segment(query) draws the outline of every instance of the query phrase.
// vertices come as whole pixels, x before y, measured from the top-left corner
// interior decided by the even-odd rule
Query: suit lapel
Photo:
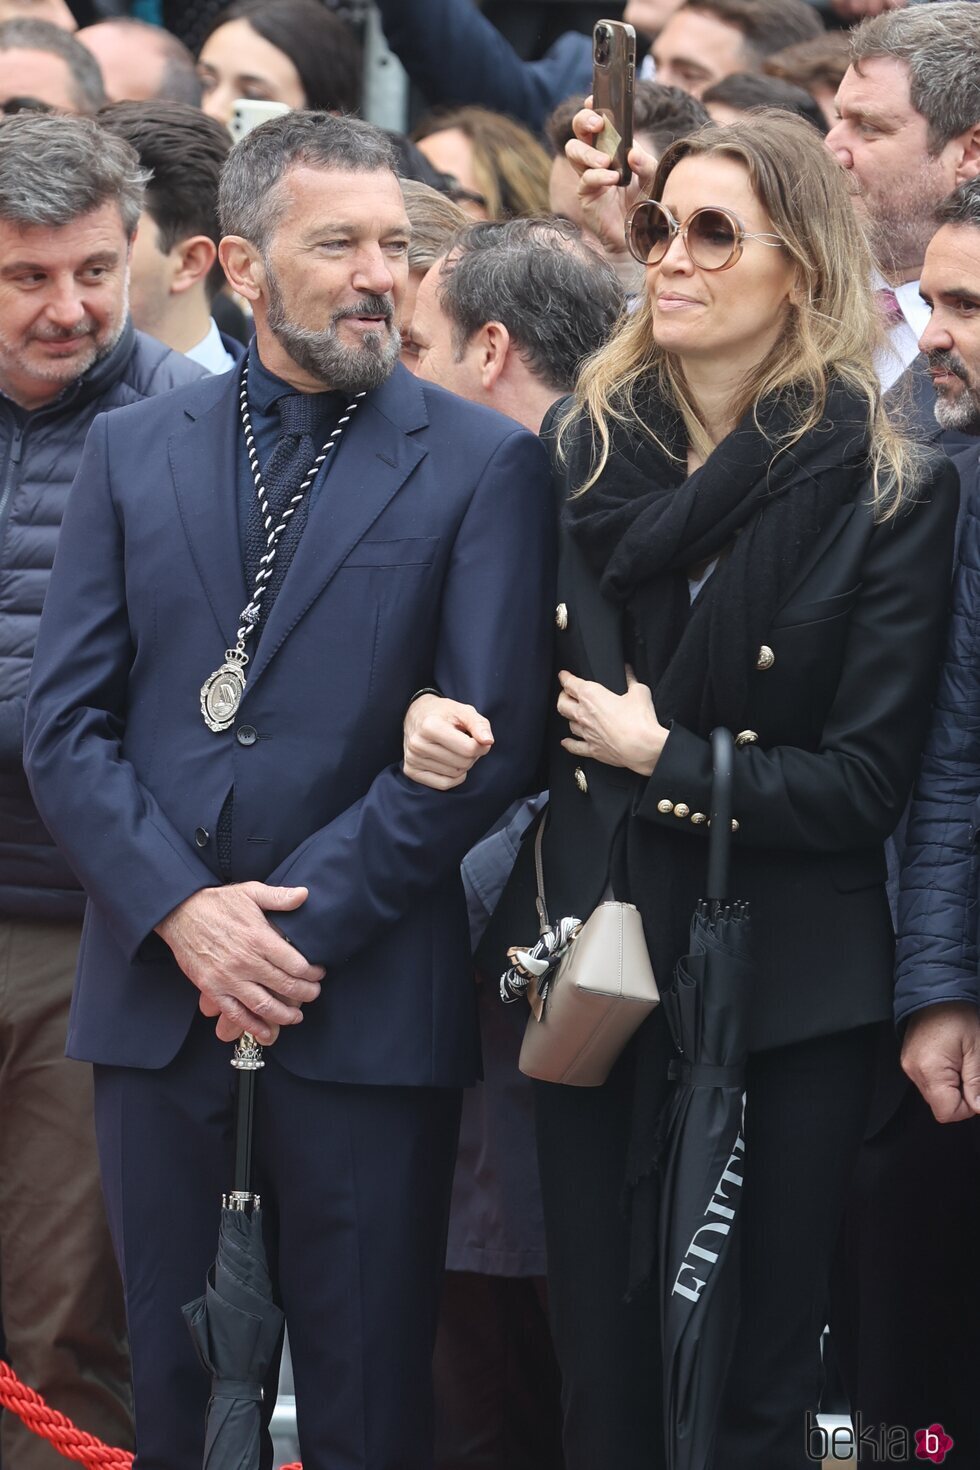
[[[238,511],[238,374],[226,379],[216,379],[202,383],[201,409],[187,410],[188,424],[169,439],[168,449],[180,519],[190,547],[192,557],[226,648],[233,642],[239,616],[248,599],[243,572]],[[213,384],[217,390],[210,403],[202,397]]]
[[[248,688],[254,686],[285,639],[336,574],[340,567],[428,451],[407,436],[407,430],[424,426],[427,421],[421,389],[412,376],[399,367],[394,378],[363,400],[344,436],[318,492],[296,552],[263,632],[248,679]]]

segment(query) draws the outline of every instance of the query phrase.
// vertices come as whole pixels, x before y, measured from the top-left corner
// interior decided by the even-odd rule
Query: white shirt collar
[[[887,344],[877,356],[876,367],[882,391],[886,392],[895,384],[919,353],[918,340],[924,330],[930,315],[929,309],[920,297],[918,279],[890,289],[883,276],[876,272],[872,283],[875,290],[892,289],[904,319],[889,328]]]
[[[183,355],[199,364],[213,374],[220,374],[228,371],[235,366],[235,360],[225,347],[216,322],[211,318],[210,328],[203,340]]]

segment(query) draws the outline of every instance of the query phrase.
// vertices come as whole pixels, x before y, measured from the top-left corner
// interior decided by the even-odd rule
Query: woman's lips
[[[657,298],[657,308],[661,311],[678,311],[700,306],[703,303],[691,298],[665,293]]]

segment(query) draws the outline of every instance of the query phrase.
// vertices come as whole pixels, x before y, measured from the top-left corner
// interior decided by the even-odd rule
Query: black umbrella
[[[272,1289],[262,1235],[260,1197],[251,1191],[251,1146],[255,1072],[264,1065],[261,1048],[247,1032],[236,1045],[232,1064],[238,1071],[238,1106],[234,1190],[223,1198],[216,1259],[208,1275],[205,1294],[182,1308],[201,1362],[212,1378],[212,1392],[207,1414],[203,1470],[259,1470],[262,1385],[282,1339],[284,1316],[272,1299]]]
[[[670,1066],[675,1085],[667,1106],[662,1172],[660,1244],[667,1470],[706,1470],[710,1463],[718,1411],[731,1358],[739,1308],[738,1226],[745,1145],[742,1130],[748,999],[752,971],[748,956],[749,925],[746,905],[728,900],[731,835],[733,743],[728,730],[712,731],[713,780],[707,895],[692,918],[690,952],[680,959],[661,1003],[679,1056]]]

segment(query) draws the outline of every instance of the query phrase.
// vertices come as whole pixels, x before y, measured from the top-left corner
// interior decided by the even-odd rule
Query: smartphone
[[[610,158],[610,166],[619,172],[619,187],[630,185],[632,175],[627,160],[632,143],[636,45],[636,31],[630,24],[610,20],[599,20],[593,30],[593,109],[605,118],[606,125],[595,141],[595,146]]]
[[[231,121],[229,125],[229,130],[234,141],[238,141],[262,123],[289,111],[289,106],[280,102],[239,98],[234,101]]]

